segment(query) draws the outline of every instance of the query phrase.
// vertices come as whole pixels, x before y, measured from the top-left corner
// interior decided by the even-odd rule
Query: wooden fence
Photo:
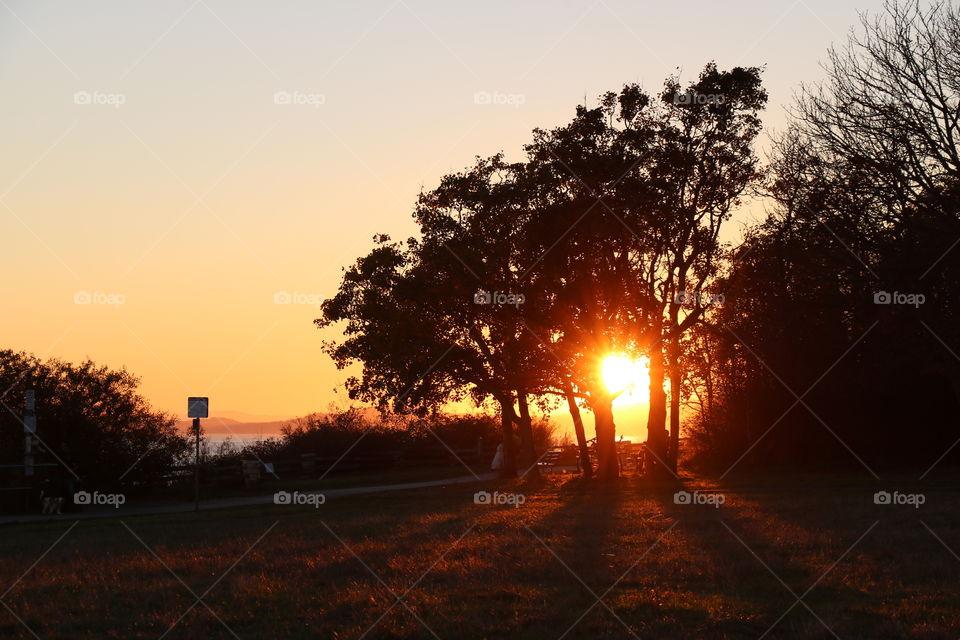
[[[389,469],[406,469],[443,466],[459,468],[466,473],[464,465],[482,468],[492,460],[495,450],[489,447],[447,448],[439,444],[435,447],[423,447],[406,451],[394,450],[356,453],[349,451],[337,456],[323,456],[311,453],[302,454],[298,457],[251,459],[225,464],[210,463],[201,465],[200,473],[201,483],[207,486],[220,486],[253,485],[261,479],[277,478],[281,479],[314,478],[329,474],[342,474]],[[181,465],[173,468],[164,479],[167,486],[192,481],[194,465]],[[267,465],[272,466],[272,473],[267,469]]]

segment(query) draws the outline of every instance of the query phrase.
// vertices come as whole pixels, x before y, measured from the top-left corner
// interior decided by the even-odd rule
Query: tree
[[[317,321],[321,327],[345,319],[347,340],[325,346],[341,368],[356,360],[363,362],[363,377],[347,380],[352,397],[374,401],[401,411],[410,408],[425,411],[469,394],[478,404],[492,398],[500,407],[505,460],[503,475],[515,475],[516,463],[513,425],[517,425],[520,437],[520,461],[534,473],[536,456],[526,390],[539,385],[528,364],[531,360],[520,317],[526,302],[515,286],[518,253],[510,242],[517,215],[514,168],[496,157],[478,162],[465,172],[445,176],[437,188],[420,196],[414,213],[422,234],[402,247],[381,236],[379,247],[346,272],[338,294],[323,304],[324,317]],[[492,297],[498,294],[509,296],[512,306]]]
[[[845,46],[830,51],[825,82],[803,88],[794,111],[795,121],[777,143],[766,190],[775,206],[744,248],[749,257],[735,264],[732,294],[750,314],[724,310],[724,321],[790,386],[801,391],[829,370],[830,379],[818,384],[806,400],[812,411],[791,412],[756,450],[767,459],[799,460],[817,450],[819,457],[851,455],[888,464],[923,460],[952,444],[944,426],[959,398],[960,370],[948,347],[960,341],[955,284],[960,268],[952,247],[960,232],[958,124],[960,120],[960,21],[954,8],[941,2],[924,9],[917,2],[887,3],[877,18],[864,16]],[[795,399],[762,366],[754,379],[741,383],[739,392],[753,398],[754,411],[775,423]],[[874,295],[885,291],[924,297],[926,302],[915,306],[875,304]],[[912,424],[924,424],[924,438],[911,437]],[[856,349],[831,369],[837,357],[855,345]],[[895,456],[883,443],[897,441]],[[784,313],[783,309],[803,309],[802,315]]]
[[[960,233],[960,185],[957,128],[960,117],[960,22],[955,8],[939,3],[923,9],[917,2],[890,3],[874,18],[862,17],[860,32],[852,33],[845,47],[830,51],[825,82],[803,88],[789,130],[778,139],[765,190],[773,205],[767,219],[753,231],[731,266],[725,286],[737,305],[719,310],[720,321],[735,334],[710,336],[719,362],[719,403],[697,432],[715,457],[733,460],[749,449],[755,461],[797,463],[870,461],[870,465],[932,464],[956,439],[948,426],[960,402],[960,369],[950,347],[959,343],[956,282],[960,275],[960,259],[953,250]],[[883,304],[892,291],[924,301],[913,304]],[[791,411],[797,393],[810,387],[802,408]],[[921,425],[923,437],[915,437],[916,425]]]
[[[720,72],[712,62],[683,92],[677,78],[669,78],[656,100],[636,85],[627,85],[618,93],[605,93],[597,110],[582,110],[573,124],[539,140],[538,160],[556,167],[555,174],[566,176],[559,189],[581,211],[600,205],[589,225],[577,225],[566,244],[572,246],[581,236],[593,254],[588,262],[607,271],[590,277],[610,288],[606,309],[616,309],[601,320],[616,337],[601,347],[632,352],[646,350],[650,360],[651,393],[648,426],[649,449],[660,462],[675,467],[679,440],[680,356],[682,336],[702,315],[710,303],[705,304],[707,286],[716,275],[721,262],[720,230],[746,188],[759,176],[752,146],[761,126],[758,114],[768,98],[760,83],[760,68],[738,68]],[[666,436],[665,356],[672,382],[671,439]],[[599,413],[605,416],[608,405],[604,400]],[[621,325],[629,317],[629,328]]]
[[[0,353],[0,386],[5,389],[4,402],[8,407],[0,417],[0,442],[7,462],[22,462],[23,428],[16,408],[23,407],[25,390],[35,390],[38,433],[41,443],[41,455],[47,461],[62,464],[63,472],[95,487],[131,487],[157,483],[189,450],[189,441],[174,429],[175,417],[152,409],[137,391],[140,380],[125,370],[113,370],[90,361],[74,364],[54,359],[44,361],[30,354],[3,349]]]
[[[666,358],[671,385],[669,465],[676,472],[678,457],[683,370],[681,365],[682,337],[717,299],[710,296],[708,287],[720,269],[723,250],[719,241],[720,230],[740,201],[742,194],[759,177],[758,160],[752,148],[761,128],[759,113],[765,106],[768,94],[762,87],[759,68],[737,68],[720,72],[712,62],[706,66],[695,83],[691,83],[682,94],[679,78],[668,79],[660,101],[668,107],[662,116],[660,155],[657,169],[662,196],[657,200],[663,208],[669,234],[662,236],[667,246],[666,298],[659,298],[666,311],[666,321],[658,324],[667,330],[655,339],[667,342]]]
[[[942,188],[944,181],[960,175],[960,20],[957,9],[948,3],[935,3],[924,9],[917,0],[902,2],[886,1],[879,17],[862,16],[860,33],[853,32],[844,47],[829,50],[826,81],[804,88],[794,110],[796,125],[812,148],[813,154],[827,165],[851,165],[871,176],[873,188],[885,194],[888,220],[896,219],[906,205]]]
[[[478,377],[483,380],[483,393],[491,395],[501,408],[505,457],[509,461],[513,454],[513,423],[517,426],[520,441],[519,460],[528,473],[536,474],[536,453],[528,403],[528,392],[543,385],[537,341],[523,317],[535,313],[537,302],[521,285],[520,277],[529,258],[519,241],[529,210],[523,165],[504,162],[501,155],[478,160],[474,166],[462,173],[445,176],[437,188],[420,196],[415,213],[421,232],[421,239],[410,242],[417,256],[416,270],[423,284],[421,291],[431,291],[430,297],[421,301],[434,307],[449,323],[449,331],[463,347],[473,351]]]
[[[528,277],[547,301],[547,313],[536,333],[547,337],[555,377],[572,411],[576,406],[570,395],[584,400],[592,410],[596,427],[597,477],[603,480],[614,480],[619,473],[616,445],[616,431],[612,403],[622,390],[608,391],[600,375],[602,360],[613,352],[633,350],[635,341],[628,329],[629,312],[636,304],[625,281],[630,275],[627,258],[631,241],[618,218],[600,206],[601,194],[608,194],[633,161],[616,144],[616,136],[603,109],[578,107],[575,118],[568,124],[548,131],[536,130],[527,151],[530,178],[536,186],[535,211],[527,230],[528,253],[535,257]],[[589,459],[581,449],[581,456],[589,465]]]
[[[364,360],[364,378],[349,382],[356,393],[381,401],[412,385],[422,388],[412,399],[423,406],[453,398],[466,386],[478,403],[492,397],[500,406],[508,462],[511,458],[512,424],[517,424],[523,465],[535,462],[529,407],[531,397],[564,396],[577,424],[578,400],[589,405],[595,417],[599,478],[614,479],[619,474],[612,402],[622,390],[608,390],[600,376],[601,363],[611,353],[652,354],[650,442],[661,460],[667,460],[662,344],[666,345],[677,388],[680,337],[704,311],[699,304],[682,318],[675,294],[689,284],[698,294],[715,273],[720,250],[717,234],[742,190],[756,175],[751,147],[760,125],[756,114],[766,100],[756,68],[720,72],[710,64],[688,91],[711,97],[711,102],[678,100],[679,82],[670,78],[657,101],[633,84],[603,96],[597,108],[579,107],[571,123],[549,130],[535,130],[524,162],[506,163],[501,155],[479,160],[469,170],[444,177],[437,188],[420,195],[415,212],[421,236],[378,257],[373,253],[346,274],[339,295],[324,305],[325,323],[348,319],[347,340],[329,349],[341,366],[354,359]],[[429,359],[417,353],[406,337],[425,335]],[[409,363],[432,368],[423,380],[413,379]],[[410,327],[400,348],[392,349],[390,335]],[[500,303],[497,294],[523,300],[511,306]],[[583,459],[587,462],[583,429],[577,431]]]

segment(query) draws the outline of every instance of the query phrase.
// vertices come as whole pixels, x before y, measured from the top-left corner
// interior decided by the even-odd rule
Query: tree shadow
[[[724,492],[723,486],[697,478],[678,483],[677,494],[655,493],[664,514],[679,521],[678,532],[700,563],[695,574],[699,579],[686,581],[692,594],[699,594],[698,601],[716,601],[718,637],[786,637],[833,638],[835,633],[842,637],[889,637],[889,630],[879,625],[862,588],[833,576],[832,571],[842,572],[842,566],[831,567],[869,526],[842,526],[826,517],[815,523],[802,517],[802,509],[795,509],[794,518],[789,518],[764,494],[745,494],[739,491]],[[723,496],[723,503],[709,502],[709,496]],[[849,563],[858,553],[854,551],[843,559]],[[862,635],[866,629],[876,629],[876,635]]]
[[[532,532],[543,541],[535,541],[541,552],[542,562],[555,565],[557,600],[568,601],[577,608],[568,612],[560,608],[537,620],[547,634],[568,633],[567,638],[624,637],[654,633],[656,637],[696,637],[677,634],[676,621],[681,618],[691,629],[706,628],[710,620],[706,612],[692,610],[666,597],[667,586],[662,597],[650,592],[650,564],[656,564],[657,553],[669,544],[673,518],[665,516],[656,502],[650,500],[651,492],[669,490],[674,484],[633,475],[623,477],[616,484],[574,477],[557,490],[559,505],[531,526]],[[562,599],[558,594],[564,589],[570,595]],[[593,590],[593,596],[580,581]]]

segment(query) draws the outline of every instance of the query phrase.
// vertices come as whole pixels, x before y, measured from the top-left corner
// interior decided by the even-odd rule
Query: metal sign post
[[[193,429],[195,436],[195,462],[194,485],[194,493],[195,511],[199,511],[199,477],[200,455],[200,418],[193,418]]]
[[[195,436],[195,458],[194,491],[195,511],[199,511],[200,493],[200,483],[199,479],[200,467],[200,419],[208,417],[209,405],[209,399],[206,397],[188,397],[188,417],[193,419],[193,429]]]

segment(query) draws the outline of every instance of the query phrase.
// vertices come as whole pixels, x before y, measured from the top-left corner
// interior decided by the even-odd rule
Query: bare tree
[[[812,152],[826,163],[852,164],[869,172],[877,189],[881,189],[892,207],[887,215],[897,218],[904,207],[916,203],[921,194],[941,188],[945,178],[960,176],[960,14],[951,4],[941,1],[923,9],[918,0],[903,2],[887,1],[878,16],[861,15],[861,31],[851,33],[845,46],[831,49],[825,68],[828,77],[823,82],[802,88],[794,112],[800,129],[812,146]]]

